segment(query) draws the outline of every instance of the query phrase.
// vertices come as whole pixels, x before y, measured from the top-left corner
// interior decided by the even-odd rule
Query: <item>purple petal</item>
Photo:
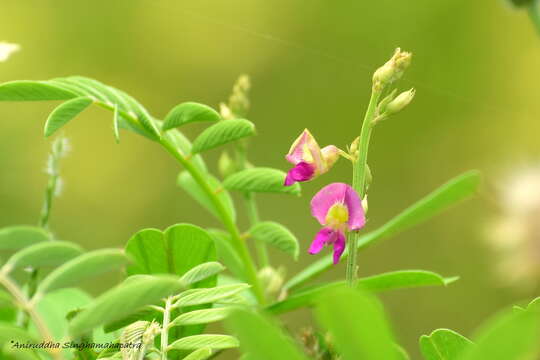
[[[342,183],[333,183],[321,189],[313,198],[311,202],[312,215],[323,225],[325,224],[328,211],[335,203],[342,203],[347,207],[349,216],[348,224],[349,230],[357,230],[364,226],[365,222],[365,215],[359,196],[349,185]]]
[[[336,234],[332,229],[328,228],[322,228],[317,234],[311,244],[309,251],[310,254],[316,254],[320,252],[324,246],[325,244],[330,243],[335,240],[334,239]]]
[[[341,232],[337,232],[337,238],[334,243],[333,248],[334,253],[333,254],[333,261],[334,265],[338,264],[343,253],[345,249],[346,245],[345,237],[343,233]]]
[[[309,164],[304,162],[300,162],[290,170],[287,174],[284,185],[287,186],[293,185],[296,182],[302,181],[306,181],[312,179],[314,174],[314,168]]]

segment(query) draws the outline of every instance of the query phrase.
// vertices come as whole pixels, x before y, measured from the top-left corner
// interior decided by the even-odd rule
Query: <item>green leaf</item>
[[[260,359],[259,355],[263,355],[265,360],[308,360],[295,345],[292,340],[285,335],[278,327],[269,320],[248,310],[236,309],[230,316],[227,322],[231,333],[233,333],[238,337],[243,353],[251,354],[253,359]]]
[[[188,123],[197,122],[213,122],[221,120],[221,115],[209,106],[193,102],[185,102],[174,107],[167,115],[161,128],[165,131]]]
[[[222,307],[223,308],[218,308],[197,310],[185,313],[182,314],[173,320],[170,325],[171,327],[176,326],[181,326],[197,324],[205,324],[213,322],[220,321],[224,319],[228,316],[230,312],[230,308]]]
[[[357,283],[357,287],[371,292],[379,292],[398,289],[428,286],[447,286],[458,279],[455,277],[444,278],[436,273],[420,270],[406,270],[384,273],[359,279]],[[339,282],[327,283],[311,287],[292,294],[282,301],[272,304],[267,307],[268,311],[274,314],[279,314],[291,311],[302,307],[313,306],[319,297],[332,289],[338,288],[344,285],[345,281],[337,281]]]
[[[77,337],[86,333],[99,326],[104,325],[123,318],[141,309],[143,306],[155,304],[159,302],[166,297],[179,292],[183,288],[182,284],[177,277],[169,276],[156,276],[149,278],[143,278],[128,284],[122,284],[108,291],[97,298],[83,311],[72,319],[69,330],[72,337]]]
[[[20,328],[10,324],[2,322],[0,322],[0,347],[3,346],[13,340],[18,341],[22,343],[31,342],[36,342],[37,340],[35,337],[24,330]]]
[[[207,334],[205,335],[197,335],[185,337],[178,340],[172,343],[169,347],[170,349],[185,350],[194,350],[203,348],[207,348],[215,350],[223,349],[234,348],[239,346],[237,339],[231,336],[225,335],[217,335]]]
[[[242,262],[236,251],[231,244],[230,235],[226,232],[216,229],[208,229],[208,232],[213,239],[215,244],[219,259],[225,264],[227,269],[233,273],[237,278],[241,279],[245,279],[244,267]]]
[[[11,256],[2,269],[6,274],[16,268],[23,268],[29,266],[35,267],[52,266],[57,266],[82,254],[83,250],[77,245],[69,242],[57,241],[46,241],[27,247]]]
[[[469,197],[475,193],[480,183],[480,174],[476,171],[469,171],[451,180],[411,206],[379,228],[360,237],[358,244],[358,250],[373,244],[377,241],[394,235],[409,228],[419,224],[455,204]],[[332,255],[328,255],[313,263],[289,280],[285,286],[286,289],[291,290],[318,276],[326,270],[332,267]],[[348,257],[348,251],[345,251],[342,258]]]
[[[299,244],[297,238],[286,228],[282,225],[275,222],[267,221],[265,222],[260,222],[253,226],[249,231],[255,240],[265,242],[292,256],[296,261],[299,254]]]
[[[459,360],[511,360],[536,359],[540,354],[540,318],[540,311],[513,312],[510,310],[499,314],[482,327],[472,341],[477,345],[468,347],[463,356],[459,356]]]
[[[116,103],[114,107],[113,120],[113,127],[114,135],[116,143],[120,143],[120,135],[119,131],[120,123],[120,118],[119,109],[117,104]]]
[[[192,153],[195,154],[235,141],[248,136],[251,136],[255,134],[255,128],[254,124],[247,120],[243,119],[233,119],[231,120],[221,121],[207,128],[194,140],[192,148]]]
[[[196,226],[188,224],[178,224],[168,228],[164,232],[154,229],[146,229],[138,232],[129,240],[126,246],[126,252],[133,258],[134,262],[126,268],[128,275],[141,274],[163,274],[167,273],[181,276],[196,266],[206,262],[217,260],[216,251],[213,241],[206,231]],[[214,286],[216,282],[215,276],[202,282],[201,286]]]
[[[246,284],[234,284],[232,285],[226,285],[209,288],[192,289],[183,292],[175,298],[178,300],[174,303],[174,308],[195,305],[214,303],[221,299],[237,294],[249,288],[250,286]]]
[[[422,354],[426,360],[458,360],[461,354],[469,347],[473,345],[471,341],[454,331],[447,329],[439,329],[434,331],[429,335],[422,335],[419,342]]]
[[[67,100],[76,97],[76,94],[67,90],[54,86],[46,82],[36,81],[12,81],[0,85],[0,101],[30,101],[53,100]]]
[[[41,294],[57,289],[74,285],[79,285],[79,281],[119,268],[128,263],[128,259],[123,251],[115,249],[103,249],[86,253],[75,258],[65,263],[53,271],[43,280],[38,288],[37,292]]]
[[[193,178],[190,173],[186,171],[182,171],[179,175],[177,181],[178,186],[182,188],[195,200],[203,207],[218,219],[221,219],[219,212],[211,199],[207,194]],[[217,196],[223,206],[233,220],[236,221],[236,212],[234,207],[234,203],[231,196],[228,191],[224,189],[220,181],[211,175],[206,173],[205,178],[206,182]]]
[[[284,186],[285,173],[277,169],[260,167],[259,167],[242,170],[229,176],[224,180],[223,184],[226,189],[244,192],[280,193],[290,194],[299,196],[301,191],[300,185],[297,183],[291,186]]]
[[[186,284],[193,284],[212,276],[213,276],[226,269],[224,266],[217,262],[208,262],[199,265],[193,268],[184,274],[180,279]]]
[[[0,229],[0,250],[18,250],[40,242],[51,240],[49,233],[39,227],[27,226],[13,226]]]
[[[344,360],[375,359],[396,360],[400,358],[394,346],[393,338],[381,305],[374,297],[345,286],[341,286],[325,294],[318,303],[316,311],[318,322],[332,334],[336,346]]]
[[[89,106],[93,103],[93,99],[89,97],[78,97],[65,102],[57,107],[49,116],[45,124],[44,133],[45,137],[51,136],[58,130],[83,111]]]
[[[208,348],[202,348],[195,351],[194,351],[187,356],[182,359],[184,360],[204,360],[209,358],[212,354],[212,350]]]

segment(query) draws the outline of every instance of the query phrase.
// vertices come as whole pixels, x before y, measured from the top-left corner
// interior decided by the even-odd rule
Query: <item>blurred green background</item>
[[[369,95],[372,71],[388,59],[397,45],[414,53],[414,63],[399,86],[417,88],[417,98],[407,110],[377,127],[373,137],[369,162],[375,178],[370,192],[369,230],[374,228],[434,188],[466,169],[477,168],[485,172],[486,183],[482,194],[427,223],[360,253],[360,274],[365,275],[405,268],[433,270],[445,275],[460,275],[462,280],[448,288],[416,289],[383,295],[399,340],[414,356],[418,336],[441,326],[469,335],[483,319],[500,307],[535,294],[500,287],[493,275],[494,260],[483,236],[495,209],[491,186],[501,172],[514,164],[538,159],[540,43],[525,13],[512,10],[501,1],[480,0],[338,1],[316,0],[235,0],[223,1],[107,0],[83,1],[61,0],[2,0],[0,6],[0,39],[21,44],[23,49],[0,67],[0,80],[39,79],[84,74],[125,90],[143,103],[156,117],[163,117],[175,104],[190,100],[215,106],[227,98],[237,75],[248,72],[253,82],[251,120],[257,124],[258,136],[251,143],[250,160],[256,164],[288,169],[283,157],[293,140],[307,126],[322,145],[335,144],[344,148],[358,132]],[[123,245],[132,234],[145,227],[163,228],[179,222],[192,222],[204,227],[218,224],[174,184],[179,167],[165,152],[145,139],[124,131],[119,146],[114,141],[109,113],[93,107],[64,129],[72,144],[71,155],[62,163],[65,187],[54,208],[50,225],[59,238],[79,243],[90,249]],[[0,108],[0,226],[37,222],[46,180],[43,169],[50,142],[42,137],[43,124],[54,103],[1,103]],[[303,197],[258,196],[262,218],[280,221],[292,229],[301,241],[302,255],[297,263],[275,252],[291,274],[315,259],[305,252],[319,226],[309,214],[309,199],[324,183],[349,180],[351,166],[342,159],[331,173],[303,186]],[[309,322],[307,311],[291,315],[295,328]],[[346,268],[341,263],[326,278],[341,278]],[[203,128],[196,125],[186,127],[185,134],[192,138]],[[206,159],[214,166],[220,151],[211,151]],[[99,291],[103,284],[89,284]]]

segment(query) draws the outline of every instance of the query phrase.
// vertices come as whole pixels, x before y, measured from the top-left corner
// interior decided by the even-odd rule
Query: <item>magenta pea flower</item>
[[[332,145],[327,146],[321,149],[315,139],[306,128],[292,145],[289,152],[286,156],[286,160],[295,165],[287,174],[284,185],[290,186],[297,182],[308,181],[328,171],[339,158],[339,150],[336,146]]]
[[[346,245],[345,236],[347,231],[351,231],[358,230],[365,225],[365,213],[359,196],[355,190],[347,184],[341,183],[333,183],[322,188],[313,198],[311,202],[312,215],[316,218],[323,227],[317,234],[311,244],[309,251],[310,254],[316,254],[320,252],[325,245],[333,245],[333,260],[334,264],[338,263]]]

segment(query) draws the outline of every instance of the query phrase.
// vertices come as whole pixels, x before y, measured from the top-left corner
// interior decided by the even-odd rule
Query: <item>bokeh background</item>
[[[407,268],[433,270],[445,275],[461,275],[461,281],[447,288],[416,289],[385,294],[383,298],[400,342],[416,357],[418,336],[442,326],[470,335],[482,320],[505,305],[534,296],[534,289],[502,286],[492,270],[498,263],[484,237],[498,211],[494,186],[503,173],[539,159],[539,114],[540,41],[525,13],[511,10],[503,1],[480,0],[338,1],[314,0],[230,0],[226,1],[106,0],[83,1],[61,0],[2,0],[0,4],[0,39],[21,44],[23,49],[0,67],[0,80],[41,79],[78,74],[92,77],[127,91],[143,103],[156,117],[163,117],[175,104],[190,100],[215,106],[228,97],[232,84],[240,73],[250,74],[253,85],[250,119],[256,123],[259,134],[251,144],[250,159],[255,164],[287,169],[283,156],[294,139],[307,126],[322,145],[335,144],[344,148],[358,132],[370,92],[371,73],[399,46],[414,53],[414,63],[399,86],[404,89],[415,86],[418,96],[408,109],[375,129],[369,162],[375,178],[370,193],[369,230],[376,227],[448,179],[473,167],[485,172],[484,188],[479,196],[456,207],[433,220],[363,252],[359,258],[361,275]],[[132,234],[145,227],[163,228],[181,221],[215,227],[217,223],[174,184],[179,167],[165,152],[145,139],[123,132],[120,146],[114,143],[110,113],[93,107],[64,128],[73,148],[63,163],[64,190],[55,204],[50,225],[59,238],[79,243],[89,249],[124,245]],[[0,108],[0,226],[37,223],[46,181],[44,170],[49,141],[42,137],[43,124],[54,103],[1,103]],[[349,180],[350,165],[342,159],[331,173],[303,186],[303,197],[258,196],[262,218],[283,222],[301,239],[302,255],[297,263],[276,252],[277,263],[286,265],[290,275],[315,260],[304,252],[318,226],[309,213],[309,199],[324,183]],[[297,328],[310,323],[309,313],[300,311],[289,318]],[[344,276],[344,263],[326,275],[327,280]],[[185,134],[193,138],[203,128],[197,125],[185,127]],[[214,166],[220,151],[211,151],[206,158]],[[90,291],[99,292],[105,284],[88,283]]]

